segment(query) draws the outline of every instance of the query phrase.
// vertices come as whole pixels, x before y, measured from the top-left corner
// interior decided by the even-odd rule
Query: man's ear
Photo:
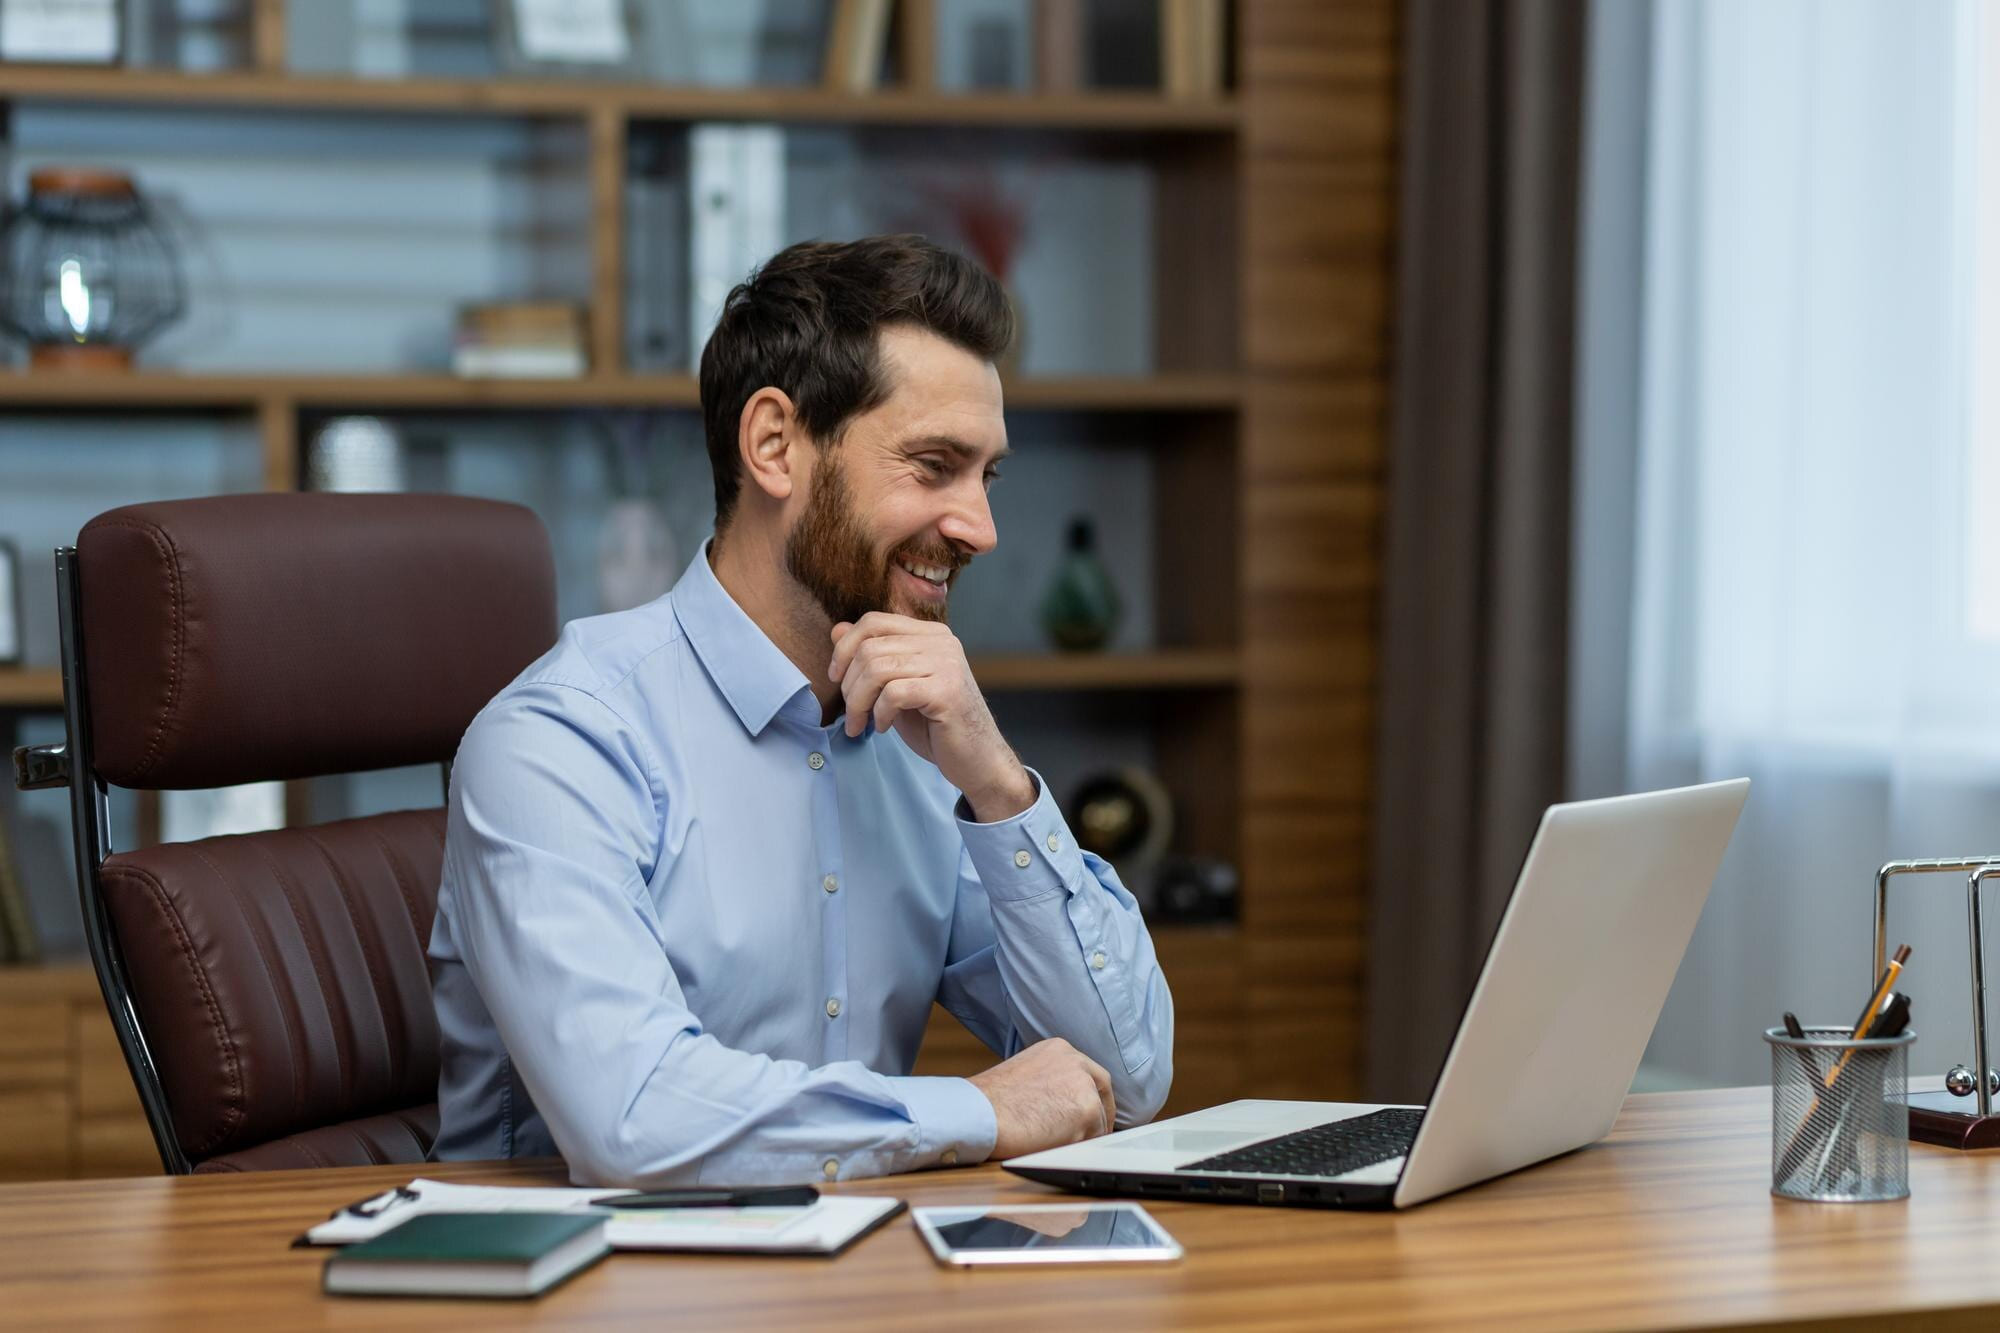
[[[739,458],[751,483],[774,500],[788,500],[797,479],[793,472],[799,461],[799,451],[791,447],[802,438],[796,410],[791,398],[781,390],[768,386],[760,389],[747,400],[739,419]]]

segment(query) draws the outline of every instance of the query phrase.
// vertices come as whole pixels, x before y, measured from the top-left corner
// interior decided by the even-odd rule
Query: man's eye
[[[1002,473],[997,469],[989,469],[985,474],[985,483],[989,488],[1000,480]]]
[[[947,471],[946,467],[942,461],[934,457],[922,456],[915,460],[921,465],[933,476],[941,476]]]

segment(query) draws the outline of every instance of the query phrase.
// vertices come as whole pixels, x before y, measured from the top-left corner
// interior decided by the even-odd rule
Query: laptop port
[[[1283,1202],[1285,1195],[1285,1189],[1282,1184],[1272,1183],[1260,1183],[1257,1187],[1257,1198],[1260,1203],[1274,1203]]]
[[[1240,1183],[1221,1183],[1218,1188],[1221,1195],[1228,1196],[1241,1196],[1245,1194],[1246,1190],[1244,1185]]]

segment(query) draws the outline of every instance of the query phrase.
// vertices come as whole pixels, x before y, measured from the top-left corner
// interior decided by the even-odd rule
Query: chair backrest
[[[182,790],[449,761],[477,709],[555,640],[554,574],[547,536],[533,513],[518,506],[447,496],[265,494],[130,506],[103,514],[85,526],[69,564],[64,647],[81,661],[71,673],[71,783]],[[125,851],[79,867],[94,960],[168,1170],[223,1170],[423,1160],[435,1135],[438,1042],[425,957],[445,837],[440,808]]]

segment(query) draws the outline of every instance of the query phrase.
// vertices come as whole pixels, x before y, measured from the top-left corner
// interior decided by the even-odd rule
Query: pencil
[[[1858,1040],[1864,1039],[1881,1009],[1893,991],[1894,985],[1911,951],[1907,943],[1899,947],[1886,966],[1884,975],[1852,1032],[1851,1039]],[[1838,1060],[1823,1081],[1823,1086],[1830,1090],[1854,1052],[1851,1047]]]

